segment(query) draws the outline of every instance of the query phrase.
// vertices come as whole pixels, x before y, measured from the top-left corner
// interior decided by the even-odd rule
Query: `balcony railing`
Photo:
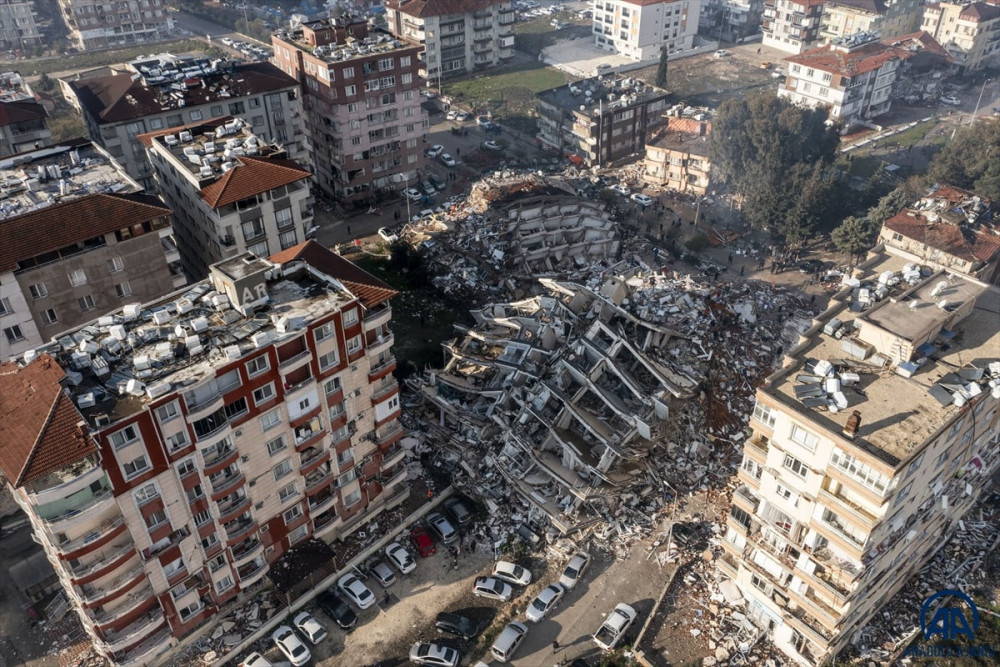
[[[123,598],[123,603],[111,609],[104,609],[92,615],[97,625],[103,625],[109,622],[122,617],[126,614],[149,602],[156,604],[155,596],[152,588],[148,583]]]
[[[55,517],[44,519],[45,522],[51,526],[54,531],[57,527],[56,525],[73,518],[77,517],[86,512],[94,510],[97,506],[112,500],[113,496],[109,488],[106,492],[92,498],[84,504]]]
[[[249,508],[250,500],[248,496],[243,496],[239,498],[218,503],[219,515],[220,520],[229,515],[242,509]]]
[[[390,355],[390,356],[381,361],[377,361],[376,365],[372,366],[369,375],[373,376],[379,374],[395,365],[396,361],[394,356]]]
[[[97,560],[88,564],[79,565],[75,568],[70,569],[71,576],[75,579],[81,579],[104,569],[109,569],[120,566],[123,561],[123,557],[130,553],[135,553],[135,546],[130,540],[128,541],[114,545],[106,552],[99,554],[95,554]]]
[[[303,361],[309,358],[311,354],[311,350],[307,349],[283,361],[279,362],[279,371],[286,372],[298,366]]]
[[[122,662],[128,664],[139,664],[147,657],[156,650],[169,643],[172,636],[169,629],[164,629],[133,648],[129,650]]]
[[[377,444],[383,444],[389,442],[403,431],[403,428],[399,421],[395,421],[391,426],[387,426],[379,430],[375,439]]]
[[[335,503],[337,496],[335,493],[331,493],[325,496],[310,497],[308,503],[310,515],[319,513],[330,507]]]
[[[230,541],[238,539],[257,527],[257,522],[252,519],[237,522],[236,526],[226,527],[227,541]]]
[[[124,525],[125,520],[123,516],[119,514],[115,517],[102,523],[98,528],[81,537],[68,542],[56,545],[56,549],[61,553],[66,554],[73,552],[106,536],[116,529]]]
[[[212,494],[217,495],[225,492],[235,487],[239,483],[245,479],[241,471],[236,473],[225,477],[225,478],[212,483]]]
[[[106,633],[103,644],[106,650],[113,652],[122,650],[141,637],[151,629],[165,620],[161,610],[157,609],[142,616],[120,630]]]
[[[234,446],[230,445],[214,455],[210,458],[205,460],[205,468],[211,468],[229,458],[238,453]]]
[[[305,478],[306,485],[305,490],[307,492],[311,491],[331,481],[334,477],[332,471],[317,471]]]
[[[262,542],[258,539],[254,538],[252,541],[241,544],[231,550],[234,564],[251,556],[256,551],[262,547]]]

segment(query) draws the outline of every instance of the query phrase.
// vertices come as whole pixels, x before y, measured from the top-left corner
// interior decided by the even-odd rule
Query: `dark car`
[[[441,177],[436,174],[429,174],[428,178],[434,186],[438,191],[443,191],[447,185],[445,180]]]
[[[442,612],[437,615],[435,625],[440,631],[456,635],[467,640],[473,638],[481,632],[485,624],[483,621],[477,621],[465,616],[459,614],[447,612]]]
[[[452,496],[445,500],[443,504],[445,509],[459,526],[463,526],[469,523],[473,519],[473,515],[465,503],[459,498]]]
[[[343,629],[348,630],[352,629],[357,623],[357,618],[356,614],[350,606],[330,590],[320,593],[317,599],[317,603],[320,608],[325,613]]]

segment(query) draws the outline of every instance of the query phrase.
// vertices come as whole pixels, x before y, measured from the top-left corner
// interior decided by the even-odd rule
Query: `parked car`
[[[491,122],[489,117],[487,116],[477,116],[476,121],[477,125],[483,125],[487,124]]]
[[[429,100],[437,97],[437,93],[429,89],[425,89],[420,91],[420,95]]]
[[[385,554],[392,564],[403,574],[407,574],[413,571],[416,567],[415,562],[409,552],[402,545],[397,542],[393,542],[385,548]]]
[[[425,179],[420,183],[421,188],[426,195],[431,196],[436,195],[437,191],[432,184],[429,179]]]
[[[338,580],[338,589],[343,593],[362,610],[369,608],[374,604],[376,600],[374,595],[370,589],[353,574],[350,573],[345,575]]]
[[[615,648],[638,615],[636,610],[628,604],[620,603],[608,617],[593,637],[596,644],[604,650],[611,650]]]
[[[724,58],[730,56],[731,54],[729,51],[722,49],[715,51],[714,56],[716,58]]]
[[[354,611],[344,600],[339,597],[330,589],[319,594],[317,598],[317,603],[321,610],[329,616],[342,630],[350,630],[357,624],[357,616]]]
[[[472,521],[473,517],[471,512],[461,499],[454,496],[449,496],[443,503],[444,508],[459,526],[463,526]]]
[[[221,41],[221,43],[227,46],[233,46],[234,42],[234,40],[228,37],[222,37],[220,41]]]
[[[467,640],[472,638],[479,634],[487,623],[481,620],[478,621],[463,615],[449,612],[442,612],[437,615],[435,625],[438,630],[461,637]]]
[[[241,664],[242,667],[272,667],[272,663],[266,659],[258,652],[253,652],[244,659]]]
[[[955,106],[961,105],[961,100],[954,96],[943,96],[939,99],[943,104]]]
[[[557,605],[564,595],[567,590],[557,582],[548,586],[541,591],[529,605],[526,611],[526,615],[527,619],[533,622],[540,622]]]
[[[457,117],[458,113],[459,113],[457,109],[453,109],[449,111],[448,111],[446,115],[446,119],[449,120],[455,120]]]
[[[444,147],[441,145],[432,145],[431,147],[425,150],[425,156],[430,158],[434,158],[444,152]]]
[[[491,654],[493,658],[502,663],[505,663],[511,659],[519,646],[523,641],[528,631],[528,627],[522,623],[518,622],[511,622],[504,629],[497,638],[491,648]]]
[[[271,636],[274,643],[281,652],[291,663],[295,667],[300,667],[306,664],[311,658],[311,653],[304,643],[300,640],[291,628],[283,624],[273,632]]]
[[[560,578],[559,583],[568,590],[572,590],[580,580],[591,562],[591,556],[585,552],[578,552],[570,560]]]
[[[395,241],[399,238],[397,234],[385,227],[380,227],[377,231],[378,236],[386,243],[391,243]]]
[[[505,561],[498,561],[493,568],[491,576],[511,584],[523,586],[530,584],[532,577],[532,573],[526,569],[516,564]]]
[[[458,532],[447,519],[441,514],[436,512],[428,515],[427,520],[431,530],[443,544],[450,544],[456,541],[459,536]]]
[[[622,196],[629,196],[631,192],[627,185],[621,184],[616,184],[610,187],[613,191]]]
[[[403,191],[404,196],[412,201],[420,201],[424,195],[418,190],[414,188],[409,188]]]
[[[296,615],[293,620],[293,624],[297,630],[301,633],[315,646],[328,636],[327,630],[312,615],[304,611]]]
[[[421,665],[429,665],[435,667],[457,667],[461,655],[455,649],[434,643],[418,642],[412,646],[409,654],[410,662]]]
[[[474,584],[473,594],[477,596],[506,602],[511,599],[513,590],[510,585],[497,579],[490,577],[477,577]]]
[[[420,526],[416,526],[411,531],[409,535],[410,542],[422,558],[428,557],[436,553],[436,547],[430,535],[424,527]]]
[[[485,150],[497,152],[503,151],[501,147],[497,142],[493,141],[486,141],[481,143],[481,147]]]
[[[387,588],[396,582],[396,576],[386,563],[382,560],[378,560],[374,563],[370,565],[369,571],[376,579],[383,588]]]
[[[633,193],[630,198],[635,203],[644,208],[651,206],[653,202],[652,198],[647,195],[640,193]]]
[[[448,167],[455,167],[457,163],[451,155],[447,153],[443,153],[439,157],[440,162]]]
[[[445,188],[447,184],[443,178],[436,174],[428,174],[428,178],[434,186],[441,193]]]
[[[456,120],[460,122],[465,122],[471,118],[471,114],[467,112],[462,111],[458,111],[456,115]]]

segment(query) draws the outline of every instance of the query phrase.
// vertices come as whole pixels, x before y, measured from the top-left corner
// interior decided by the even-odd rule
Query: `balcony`
[[[394,379],[388,382],[384,382],[374,387],[371,399],[373,405],[386,399],[392,394],[397,392],[398,388],[398,384]],[[388,375],[385,379],[389,379]]]
[[[305,493],[308,494],[317,492],[334,479],[333,472],[329,469],[320,468],[305,478]]]
[[[187,417],[187,421],[192,424],[218,411],[224,407],[224,397],[221,392],[206,398],[200,403],[195,404],[187,403],[186,397],[185,400],[188,410]]]
[[[52,502],[59,501],[70,496],[104,477],[104,470],[100,465],[88,460],[84,460],[48,475],[45,479],[40,482],[36,483],[35,489],[47,482],[56,482],[54,485],[37,492],[29,493],[32,502],[36,507]]]
[[[368,332],[374,330],[380,326],[388,323],[391,318],[391,307],[384,305],[371,309],[366,312],[363,318],[363,323],[364,331]]]
[[[738,565],[734,558],[731,555],[727,553],[717,560],[718,567],[722,572],[724,574],[734,581],[737,579],[738,571]]]
[[[318,536],[327,532],[334,528],[343,525],[340,516],[333,511],[330,511],[316,518],[314,521],[314,535]]]
[[[382,482],[383,489],[383,493],[398,485],[407,479],[407,472],[405,467],[401,466],[399,471],[394,473],[390,478]]]
[[[119,567],[125,563],[132,555],[137,553],[134,545],[130,539],[112,546],[105,553],[95,554],[96,559],[92,562],[79,565],[75,568],[69,569],[70,576],[76,582],[80,582],[88,577],[99,576]]]
[[[758,499],[750,490],[747,486],[741,484],[735,491],[733,497],[733,503],[751,514],[755,513],[758,505]]]
[[[116,652],[127,648],[137,640],[165,622],[162,610],[158,609],[142,616],[117,632],[112,631],[104,634],[103,648],[109,652]]]
[[[246,495],[233,499],[226,499],[218,504],[219,518],[218,516],[219,523],[223,525],[232,519],[234,515],[237,515],[248,509],[250,505],[250,499]]]
[[[268,566],[266,559],[261,558],[237,570],[238,577],[242,588],[246,588],[260,579],[267,572]]]
[[[332,492],[331,492],[326,495],[317,495],[308,499],[308,504],[310,515],[315,516],[334,506],[337,499],[337,494]]]
[[[251,518],[249,518],[237,522],[233,525],[229,525],[225,526],[227,538],[227,542],[231,542],[243,538],[252,530],[257,529],[257,522]]]
[[[838,514],[842,514],[846,515],[856,523],[869,529],[873,528],[878,521],[878,518],[865,508],[847,499],[839,494],[834,494],[824,488],[820,488],[820,497],[837,510]]]
[[[388,444],[399,438],[403,432],[403,428],[399,421],[395,421],[390,424],[386,424],[378,430],[375,438],[375,442],[380,445]]]
[[[100,526],[81,537],[64,543],[55,545],[55,549],[61,554],[68,557],[74,557],[80,555],[76,553],[87,547],[95,548],[101,545],[106,544],[125,530],[125,521],[123,516],[119,514],[114,518],[104,521]]]
[[[394,468],[394,466],[403,461],[407,454],[407,450],[398,444],[387,451],[383,453],[383,459],[380,468],[383,471]]]
[[[149,607],[158,605],[153,589],[148,582],[122,598],[122,603],[110,610],[105,608],[91,615],[98,626],[106,625],[145,605]]]
[[[798,630],[809,639],[821,646],[826,646],[832,637],[831,633],[807,613],[804,608],[800,607],[791,612],[790,617],[786,616],[786,621],[790,621],[792,626]]]
[[[330,451],[325,449],[309,448],[303,453],[299,470],[299,474],[307,475],[318,466],[330,459]]]
[[[212,482],[212,500],[217,501],[223,496],[230,493],[245,481],[243,473],[238,471],[234,474],[231,474],[222,478]]]
[[[145,578],[145,570],[137,557],[135,563],[126,571],[108,583],[98,588],[91,587],[89,591],[85,592],[81,590],[80,595],[83,602],[89,606],[96,606],[103,601],[113,598],[118,594],[136,585]]]
[[[107,491],[86,501],[81,505],[56,517],[48,518],[43,520],[49,527],[52,532],[63,532],[68,528],[80,523],[93,522],[96,514],[103,512],[115,506],[114,497],[109,488]]]
[[[297,451],[301,452],[317,442],[325,433],[322,427],[322,424],[318,417],[311,420],[305,424],[295,429],[294,433],[295,447]]]
[[[186,525],[171,533],[166,537],[158,541],[149,547],[142,550],[143,560],[147,561],[170,548],[177,545],[183,540],[189,536],[190,532]]]
[[[125,664],[142,664],[156,652],[164,650],[170,643],[172,635],[168,627],[156,633],[150,638],[145,640],[128,651],[121,662]]]
[[[311,351],[307,349],[283,361],[279,362],[279,372],[282,374],[286,374],[300,367],[306,363],[311,359]]]
[[[259,539],[253,538],[231,549],[231,552],[234,566],[246,561],[263,548],[262,542]]]
[[[210,458],[205,460],[204,471],[205,475],[211,475],[230,464],[235,462],[239,456],[239,452],[234,446],[230,445],[214,455]]]
[[[755,436],[745,441],[744,453],[748,454],[752,458],[763,464],[766,460],[768,448],[767,440],[757,436]]]
[[[390,332],[387,334],[376,336],[373,341],[369,342],[367,351],[370,356],[374,356],[387,351],[394,345],[394,335]]]

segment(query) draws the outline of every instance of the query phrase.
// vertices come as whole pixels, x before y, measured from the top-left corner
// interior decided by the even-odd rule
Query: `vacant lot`
[[[673,93],[673,100],[695,106],[716,107],[727,99],[738,97],[762,90],[777,88],[777,82],[771,75],[771,70],[761,69],[758,59],[744,58],[738,53],[725,58],[716,58],[709,53],[669,62],[666,88]],[[651,84],[655,82],[657,65],[629,73]]]
[[[558,12],[550,16],[546,16],[515,24],[514,30],[515,38],[515,48],[523,53],[537,58],[543,49],[554,44],[558,41],[588,37],[591,33],[591,21],[578,19],[570,12]],[[556,30],[550,22],[554,21],[569,24],[561,30]]]
[[[171,42],[161,42],[119,49],[87,53],[88,52],[65,55],[59,57],[12,62],[0,61],[0,68],[19,70],[23,75],[28,77],[45,73],[50,74],[95,68],[130,61],[142,55],[167,52],[179,55],[190,52],[204,53],[210,57],[225,56],[222,51],[198,40],[187,39]]]

